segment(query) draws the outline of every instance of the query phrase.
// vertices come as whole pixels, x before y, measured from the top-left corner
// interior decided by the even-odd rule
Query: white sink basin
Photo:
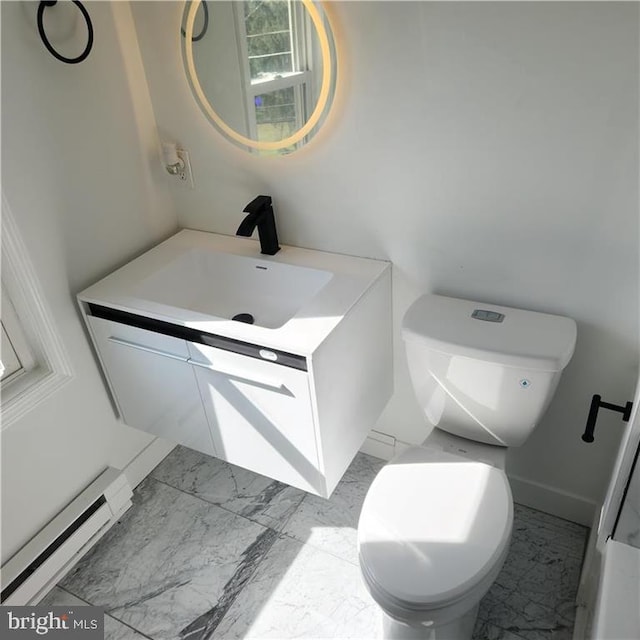
[[[279,328],[289,320],[331,280],[332,272],[244,256],[196,248],[181,254],[167,265],[138,284],[134,293],[143,300],[197,312],[223,320],[230,320],[240,314],[250,314],[257,326],[268,328]]]
[[[390,265],[385,262],[283,245],[275,256],[261,256],[257,240],[190,230],[183,230],[78,294],[81,304],[96,304],[215,335],[299,355],[312,355],[377,280],[390,278]],[[255,319],[253,324],[231,320],[236,314],[251,314]]]

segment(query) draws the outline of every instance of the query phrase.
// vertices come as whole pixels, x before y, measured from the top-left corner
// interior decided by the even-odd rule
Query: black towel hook
[[[57,4],[57,0],[41,0],[38,8],[37,17],[37,25],[39,34],[47,50],[57,59],[68,64],[76,64],[81,62],[87,58],[91,50],[93,43],[93,26],[89,14],[83,5],[77,0],[71,0],[78,8],[81,12],[86,22],[88,33],[88,42],[83,52],[77,58],[68,58],[62,55],[55,50],[47,38],[44,28],[43,19],[44,11],[47,7],[51,7]]]

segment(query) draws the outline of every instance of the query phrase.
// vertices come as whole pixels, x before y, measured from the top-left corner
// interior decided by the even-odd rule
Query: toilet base
[[[387,640],[471,640],[477,616],[479,605],[475,605],[472,609],[461,617],[447,624],[435,626],[412,626],[398,621],[382,612],[382,639]]]

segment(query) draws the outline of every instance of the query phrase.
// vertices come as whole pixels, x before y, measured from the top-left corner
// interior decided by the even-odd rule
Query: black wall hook
[[[78,8],[81,12],[86,22],[88,33],[88,42],[83,52],[77,58],[68,58],[62,55],[55,50],[47,38],[43,22],[44,10],[48,7],[52,7],[57,4],[57,0],[42,0],[38,6],[37,19],[37,25],[39,34],[47,50],[57,59],[68,64],[76,64],[81,62],[87,58],[91,50],[93,43],[93,26],[89,14],[83,5],[77,0],[71,0]]]
[[[622,413],[622,420],[627,423],[630,419],[633,403],[628,401],[625,406],[621,406],[608,403],[602,401],[601,396],[596,394],[592,398],[584,434],[582,436],[582,441],[589,443],[594,442],[594,433],[599,409],[602,408]]]

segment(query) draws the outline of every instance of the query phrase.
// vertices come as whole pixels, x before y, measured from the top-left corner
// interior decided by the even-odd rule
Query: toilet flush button
[[[475,309],[471,315],[472,318],[475,319],[490,322],[500,323],[505,319],[505,315],[501,313],[489,310],[483,309]]]
[[[530,387],[531,383],[528,379],[521,379],[519,383],[522,388],[526,388]]]
[[[278,360],[278,356],[275,352],[265,349],[260,349],[259,351],[259,355],[264,359],[274,362]]]

